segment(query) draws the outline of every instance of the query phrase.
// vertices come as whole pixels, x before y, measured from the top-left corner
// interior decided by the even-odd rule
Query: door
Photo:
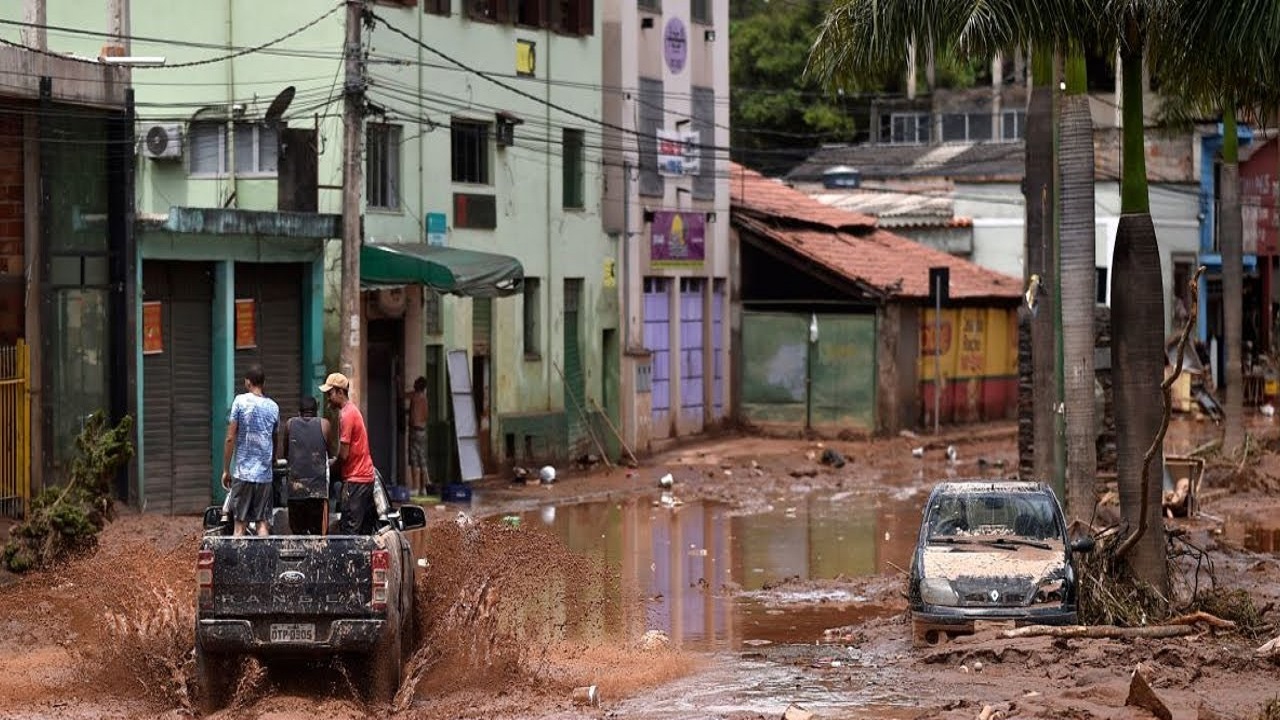
[[[742,327],[741,387],[737,389],[745,419],[758,423],[804,424],[806,418],[808,345],[807,338],[808,319],[798,314],[789,313],[748,311],[744,313]]]
[[[583,413],[587,412],[585,396],[585,380],[580,339],[580,300],[582,284],[582,279],[564,279],[564,315],[563,339],[564,343],[564,406],[567,418],[569,458],[577,458],[594,451],[588,436],[589,428],[584,424]]]
[[[305,128],[281,128],[280,134],[278,163],[277,202],[279,211],[318,212],[318,147],[316,130]]]
[[[399,484],[399,454],[402,414],[399,410],[399,395],[402,387],[401,350],[403,322],[399,320],[369,320],[366,363],[367,390],[366,401],[366,421],[372,458],[384,481],[390,484]]]
[[[712,346],[712,416],[714,420],[722,420],[725,415],[724,403],[725,363],[723,328],[725,306],[725,280],[717,279],[713,281],[712,308],[712,326],[711,330]]]
[[[143,270],[144,335],[143,377],[144,501],[147,511],[175,514],[198,513],[210,503],[213,477],[210,409],[212,405],[212,362],[213,268],[207,263],[146,261]]]
[[[473,344],[471,369],[472,397],[474,403],[479,457],[482,468],[488,464],[491,457],[490,425],[490,368],[493,302],[491,298],[473,298],[472,303],[473,312],[472,321]]]
[[[818,339],[813,348],[811,395],[812,425],[817,426],[874,430],[876,377],[875,360],[875,317],[871,315],[829,315],[817,314]]]
[[[282,423],[299,412],[303,372],[301,274],[301,266],[293,263],[263,264],[235,263],[236,326],[237,324],[235,359],[236,380],[234,386],[238,392],[245,373],[251,365],[260,364],[266,377],[265,394],[278,404]],[[251,328],[241,327],[244,322],[252,322]]]
[[[670,279],[651,277],[644,280],[643,313],[644,346],[651,352],[651,394],[652,434],[655,439],[666,438],[672,435],[672,424],[670,392],[671,372],[670,345]]]
[[[680,310],[680,370],[681,403],[680,428],[682,433],[700,433],[704,423],[704,311],[704,296],[705,280],[698,278],[681,278],[679,304]]]

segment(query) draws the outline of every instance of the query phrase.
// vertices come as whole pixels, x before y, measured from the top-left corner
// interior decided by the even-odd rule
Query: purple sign
[[[683,69],[686,63],[688,48],[688,40],[685,25],[679,17],[671,17],[666,23],[663,38],[663,49],[666,65],[672,74],[679,74]]]
[[[705,258],[705,214],[698,212],[655,211],[651,225],[650,244],[650,258],[652,267],[693,266],[701,265]]]

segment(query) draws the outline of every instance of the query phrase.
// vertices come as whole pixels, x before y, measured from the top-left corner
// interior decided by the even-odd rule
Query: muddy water
[[[1260,522],[1255,518],[1240,519],[1227,517],[1223,529],[1225,538],[1232,544],[1256,552],[1280,554],[1280,525],[1273,521],[1268,523]]]
[[[778,500],[761,513],[735,514],[727,506],[710,502],[694,502],[672,508],[654,504],[658,497],[641,497],[627,501],[544,507],[521,515],[521,525],[547,527],[571,550],[596,559],[617,572],[625,585],[645,597],[646,627],[666,632],[676,646],[696,650],[736,649],[774,643],[811,643],[822,637],[823,630],[855,622],[880,611],[843,583],[821,582],[896,575],[909,564],[924,495],[883,496],[847,493]],[[796,608],[777,609],[795,603]]]

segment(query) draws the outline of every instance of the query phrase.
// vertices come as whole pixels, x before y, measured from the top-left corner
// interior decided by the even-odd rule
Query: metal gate
[[[650,277],[644,280],[643,321],[644,345],[652,353],[651,362],[651,410],[653,426],[653,438],[665,438],[671,436],[670,367],[670,279]]]
[[[145,510],[173,514],[200,512],[211,502],[212,461],[211,415],[213,284],[211,266],[205,263],[147,261],[143,268],[144,302],[143,413]],[[225,428],[225,418],[214,418],[217,427]]]
[[[0,346],[0,515],[23,518],[30,498],[30,472],[29,382],[28,347],[20,339],[15,346]]]
[[[252,317],[252,332],[237,332],[235,356],[235,391],[240,392],[242,378],[252,364],[261,364],[266,376],[266,394],[279,405],[282,426],[285,419],[297,415],[302,389],[302,332],[301,275],[297,263],[261,264],[235,263],[235,292],[237,303],[251,300],[251,306],[237,306],[237,324],[241,322],[241,311]]]
[[[712,371],[713,375],[712,394],[713,411],[712,416],[716,421],[724,418],[724,377],[725,373],[724,362],[724,348],[723,327],[725,303],[725,280],[716,278],[713,282],[712,307]]]
[[[704,420],[703,413],[705,404],[704,393],[704,280],[700,278],[681,278],[680,283],[680,348],[681,426],[683,432],[696,433],[701,431]]]
[[[568,457],[575,458],[594,450],[588,438],[588,428],[584,425],[582,413],[586,412],[585,379],[580,340],[582,279],[565,279],[563,304],[564,320],[563,327],[564,359],[564,405],[567,421]]]

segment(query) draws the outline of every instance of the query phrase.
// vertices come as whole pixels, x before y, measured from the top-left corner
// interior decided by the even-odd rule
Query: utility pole
[[[361,341],[362,331],[360,293],[360,254],[362,242],[361,195],[362,182],[361,149],[365,84],[362,59],[362,31],[364,0],[348,0],[346,10],[344,104],[343,118],[344,130],[343,194],[342,207],[343,222],[340,315],[340,369],[351,381],[350,399],[360,407],[359,398],[362,392],[364,358]]]

